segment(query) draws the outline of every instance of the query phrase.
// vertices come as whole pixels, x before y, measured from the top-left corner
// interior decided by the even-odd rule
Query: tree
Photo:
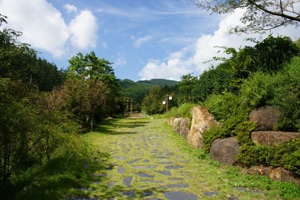
[[[245,13],[240,19],[241,22],[247,26],[242,27],[238,26],[234,28],[234,32],[247,32],[251,31],[256,32],[260,32],[270,30],[282,26],[286,26],[291,25],[298,26],[300,22],[299,0],[226,0],[222,1],[216,0],[198,0],[195,4],[199,7],[205,9],[214,13],[222,14],[231,12],[236,9],[240,8],[245,9]]]
[[[146,113],[150,115],[155,114],[160,114],[164,112],[164,107],[162,103],[163,100],[165,100],[165,96],[166,97],[162,87],[161,86],[157,86],[153,88],[152,88],[149,95],[144,98],[142,104],[143,110],[147,112]]]
[[[96,56],[95,52],[91,51],[93,52],[84,55],[80,53],[73,57],[69,61],[70,65],[69,70],[69,78],[74,78],[78,77],[83,76],[87,79],[89,78],[94,79],[98,79],[103,82],[106,86],[107,102],[105,109],[106,115],[110,115],[115,111],[117,102],[119,102],[121,94],[121,87],[118,80],[115,75],[112,67],[111,66],[112,63],[105,59],[101,59]]]
[[[192,94],[193,86],[194,88],[196,81],[197,83],[197,77],[190,75],[192,74],[182,75],[180,82],[178,83],[178,87],[179,93],[178,97],[180,97],[180,103],[185,103],[189,102],[190,103],[194,103],[195,99],[193,95]]]
[[[38,58],[35,50],[31,48],[29,44],[21,43],[17,41],[18,37],[22,35],[22,33],[11,29],[4,29],[0,31],[0,78],[9,78],[13,80],[21,80],[25,83],[31,83],[36,85],[42,91],[51,91],[54,87],[58,85],[62,85],[64,78],[64,73],[58,70],[54,64],[50,63],[44,59]],[[0,26],[4,23],[6,23],[6,17],[0,14]]]
[[[95,79],[91,78],[87,79],[83,76],[82,76],[75,79],[71,79],[67,80],[64,86],[63,92],[68,103],[66,104],[71,112],[75,114],[80,123],[85,127],[89,122],[90,126],[90,129],[92,132],[95,120],[95,115],[100,113],[105,108],[108,97],[108,92],[107,86],[104,82],[99,79]]]

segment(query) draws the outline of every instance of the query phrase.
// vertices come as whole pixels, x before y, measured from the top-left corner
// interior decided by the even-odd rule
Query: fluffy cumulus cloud
[[[239,9],[233,13],[221,16],[218,29],[213,34],[203,34],[194,42],[194,45],[190,45],[175,54],[179,55],[179,54],[187,51],[187,47],[192,53],[188,56],[178,56],[174,61],[174,56],[169,56],[166,61],[149,61],[143,69],[139,73],[140,78],[148,80],[154,78],[170,78],[179,81],[181,76],[190,73],[197,76],[213,65],[215,65],[219,62],[211,61],[213,57],[229,57],[222,51],[222,47],[232,47],[237,49],[244,46],[248,45],[250,46],[255,44],[245,40],[248,38],[255,38],[260,41],[267,37],[271,33],[261,34],[229,34],[229,29],[236,25],[241,25],[239,19],[243,14],[245,10]],[[273,36],[288,36],[295,40],[299,37],[298,33],[299,29],[295,29],[295,27],[282,27],[272,31]]]
[[[170,55],[165,62],[162,62],[158,60],[153,60],[149,61],[142,71],[139,72],[139,76],[140,76],[142,80],[146,80],[154,78],[164,78],[174,80],[178,80],[182,75],[192,73],[192,71],[189,66],[190,66],[192,60],[186,59],[184,58],[186,53],[186,52],[185,48],[181,51],[175,52]]]
[[[94,47],[97,39],[96,34],[97,29],[96,20],[92,13],[87,10],[81,12],[71,21],[70,25],[67,25],[60,11],[45,0],[0,0],[0,13],[8,17],[8,27],[22,32],[23,34],[20,38],[21,42],[30,43],[34,49],[46,51],[56,57],[63,57],[68,51],[68,47],[80,49],[85,49],[89,47]],[[66,5],[65,8],[69,12],[73,12],[77,10],[76,6]],[[82,27],[83,31],[78,27]],[[71,46],[69,43],[71,40]]]
[[[73,46],[79,49],[83,49],[91,47],[95,47],[96,43],[95,42],[97,39],[97,22],[96,18],[91,11],[87,10],[85,10],[80,12],[80,14],[75,17],[70,23],[71,42]]]

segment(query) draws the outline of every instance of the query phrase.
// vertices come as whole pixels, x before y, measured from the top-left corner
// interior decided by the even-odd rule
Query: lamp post
[[[168,95],[166,95],[166,99],[167,100],[163,101],[163,105],[166,105],[166,112],[167,114],[168,110],[169,105],[168,105],[170,100],[172,100],[172,96]]]
[[[126,108],[126,112],[125,116],[127,116],[129,111],[129,100],[127,98],[126,102],[127,100]]]

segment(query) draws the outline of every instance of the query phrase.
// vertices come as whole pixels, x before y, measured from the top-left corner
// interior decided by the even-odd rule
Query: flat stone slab
[[[167,162],[158,162],[158,164],[164,164],[169,165],[174,164],[174,163],[170,161],[165,161]]]
[[[183,178],[169,178],[169,180],[176,181],[180,181],[185,179]]]
[[[197,195],[189,193],[183,192],[177,191],[179,192],[165,192],[164,195],[168,200],[198,200],[198,199]]]
[[[264,191],[256,190],[252,190],[248,188],[242,187],[233,187],[235,190],[240,191],[247,192],[247,193],[262,194],[263,192]]]
[[[156,176],[154,175],[150,175],[146,173],[142,172],[138,172],[134,173],[141,177],[150,178],[152,178]]]
[[[137,166],[132,166],[132,168],[139,169],[154,169],[158,167],[159,166],[151,165],[146,165],[140,166],[142,165],[139,166],[135,165]]]
[[[126,158],[122,156],[115,156],[113,157],[117,160],[126,160]]]
[[[211,191],[213,192],[204,192],[203,194],[208,197],[212,197],[220,195],[219,194],[219,192],[215,191]]]
[[[172,184],[164,186],[164,188],[186,188],[190,187],[189,184],[181,183],[177,184]]]
[[[183,166],[173,165],[169,165],[171,166],[165,166],[165,169],[178,169],[183,168]]]
[[[123,194],[123,195],[129,198],[131,198],[135,196],[136,194],[136,192],[134,191],[125,191],[121,193]]]
[[[137,158],[139,159],[135,159],[126,163],[131,164],[132,164],[137,162],[143,159],[141,158]]]
[[[129,176],[128,176],[123,179],[123,183],[126,187],[130,187],[132,182],[133,178]]]
[[[124,173],[126,169],[122,166],[119,166],[118,169],[118,173],[120,174]]]
[[[166,176],[171,176],[171,172],[166,170],[162,171],[154,171],[156,172]]]
[[[153,194],[153,192],[151,191],[148,191],[144,192],[142,196],[145,197],[152,196]]]

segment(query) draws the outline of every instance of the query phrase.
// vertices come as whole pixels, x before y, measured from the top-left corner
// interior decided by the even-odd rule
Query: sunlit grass
[[[192,148],[183,137],[174,132],[167,124],[167,120],[160,117],[152,118],[132,119],[128,118],[122,119],[114,119],[106,121],[93,132],[84,134],[82,140],[86,146],[86,152],[80,156],[63,154],[43,167],[32,169],[19,177],[15,177],[15,183],[8,192],[15,190],[17,194],[5,199],[41,199],[45,200],[60,199],[71,199],[75,197],[96,197],[100,199],[114,198],[118,199],[128,199],[123,192],[134,191],[134,199],[146,199],[145,195],[165,200],[164,192],[168,190],[189,192],[198,195],[199,199],[227,199],[232,196],[243,200],[262,199],[300,199],[299,188],[294,184],[275,181],[271,181],[268,177],[247,175],[243,173],[241,168],[221,165],[217,162],[210,160],[209,155],[202,150]],[[160,162],[173,162],[169,165],[184,167],[177,169],[165,169],[166,164]],[[126,177],[132,177],[131,187],[126,187],[123,182]],[[190,187],[176,188],[165,188],[176,184],[188,184]],[[203,193],[208,192],[218,192],[216,196],[208,197]],[[145,173],[152,177],[141,177],[137,173]],[[171,176],[160,174],[165,171],[171,172]],[[121,173],[117,172],[120,166],[126,170]],[[156,157],[168,155],[166,159],[160,159]]]

